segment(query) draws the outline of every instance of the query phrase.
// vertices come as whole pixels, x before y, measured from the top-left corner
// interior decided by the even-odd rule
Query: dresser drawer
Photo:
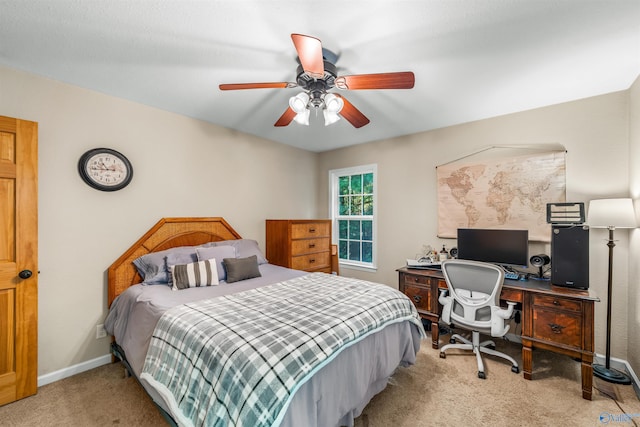
[[[292,240],[291,253],[293,256],[306,254],[328,250],[330,247],[330,237],[324,238],[309,239],[297,240]]]
[[[327,251],[319,253],[311,254],[292,257],[292,262],[291,268],[298,270],[317,270],[323,268],[330,267],[330,251]]]
[[[560,310],[565,310],[575,312],[581,312],[581,305],[580,301],[564,298],[547,295],[533,295],[533,304],[537,306],[550,307],[556,308]]]
[[[431,292],[429,288],[406,284],[404,288],[404,292],[414,304],[418,310],[426,311],[430,311],[431,303]]]
[[[549,310],[538,307],[533,312],[533,337],[539,339],[555,343],[563,344],[577,348],[581,348],[581,330],[582,332],[581,318],[579,313],[575,314],[554,310]]]
[[[330,237],[330,222],[319,222],[317,223],[311,222],[307,223],[297,223],[291,224],[291,239],[300,239],[318,237]]]

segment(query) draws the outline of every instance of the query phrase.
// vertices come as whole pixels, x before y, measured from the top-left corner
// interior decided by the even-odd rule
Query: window
[[[341,264],[371,268],[376,268],[375,226],[376,198],[376,185],[377,165],[368,165],[330,171],[330,208],[333,232],[333,240],[338,246],[338,255]]]

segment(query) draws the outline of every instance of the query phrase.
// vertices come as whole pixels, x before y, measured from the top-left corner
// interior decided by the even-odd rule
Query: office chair
[[[453,348],[457,349],[472,350],[476,355],[478,367],[478,377],[482,379],[486,378],[484,366],[481,353],[497,356],[512,362],[512,372],[519,373],[518,363],[510,356],[495,350],[495,342],[491,340],[480,342],[480,333],[489,334],[493,337],[503,337],[509,329],[508,321],[512,314],[516,303],[508,302],[508,309],[500,308],[499,301],[504,279],[504,269],[492,264],[466,260],[453,259],[444,261],[441,265],[448,289],[440,292],[439,301],[443,306],[441,318],[445,323],[472,331],[472,337],[471,341],[457,334],[451,336],[450,343],[441,348],[440,357],[446,359],[446,351]],[[457,339],[463,343],[456,343]]]

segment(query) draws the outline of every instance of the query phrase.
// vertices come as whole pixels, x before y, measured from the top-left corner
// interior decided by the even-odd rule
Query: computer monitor
[[[528,254],[528,230],[492,229],[483,229],[461,228],[457,230],[457,240],[458,258],[462,259],[480,261],[501,265],[527,267],[529,259]]]

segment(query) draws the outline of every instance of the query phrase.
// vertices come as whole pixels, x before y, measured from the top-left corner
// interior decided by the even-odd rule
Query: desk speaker
[[[576,226],[564,226],[552,225],[551,248],[551,283],[554,285],[582,289],[588,289],[589,285],[589,230],[580,225]]]
[[[548,255],[544,254],[540,254],[538,255],[534,255],[530,258],[530,262],[532,266],[538,267],[542,267],[550,263],[550,258]]]

